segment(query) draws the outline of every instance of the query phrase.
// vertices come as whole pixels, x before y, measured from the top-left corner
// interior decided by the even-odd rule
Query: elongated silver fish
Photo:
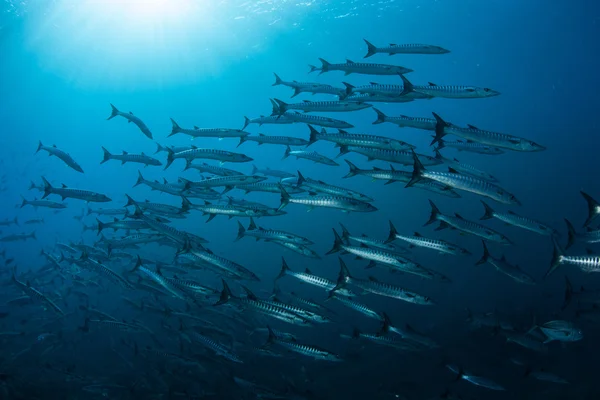
[[[495,218],[507,224],[525,229],[541,235],[550,236],[557,234],[556,230],[542,223],[527,217],[521,216],[511,211],[505,212],[507,213],[498,212],[491,208],[488,204],[483,201],[481,201],[485,209],[484,215],[479,220],[483,220]]]
[[[395,252],[401,252],[401,250],[391,243],[385,240],[369,237],[367,235],[355,236],[351,235],[347,228],[340,222],[340,226],[342,230],[342,234],[341,236],[344,241],[354,241],[365,245],[371,247],[380,248],[388,251]]]
[[[464,141],[460,140],[454,141],[448,141],[434,138],[438,145],[434,150],[439,151],[445,148],[453,148],[461,152],[467,152],[486,155],[497,155],[504,154],[503,150],[497,147],[492,146],[475,142],[470,140]]]
[[[268,144],[290,146],[306,146],[310,143],[304,139],[287,136],[275,136],[267,135],[259,133],[258,136],[246,136],[240,137],[240,141],[237,147],[238,147],[245,142],[250,141],[257,143],[259,146],[264,144]]]
[[[67,198],[71,198],[83,200],[89,202],[108,202],[112,201],[110,198],[103,194],[86,190],[75,189],[69,188],[63,184],[61,188],[53,187],[43,176],[42,178],[44,185],[44,193],[42,199],[52,194],[58,195],[64,200]]]
[[[322,116],[318,116],[309,114],[296,112],[297,113],[284,113],[283,116],[286,116],[294,122],[297,123],[302,123],[325,127],[340,129],[347,129],[352,128],[355,126],[345,121]],[[278,111],[273,111],[278,114]]]
[[[109,104],[111,105],[111,115],[106,119],[109,120],[117,116],[120,116],[126,119],[129,123],[133,122],[142,132],[147,138],[153,139],[153,136],[150,130],[142,120],[131,112],[127,113],[119,111],[113,104]]]
[[[486,180],[472,176],[464,175],[449,167],[449,172],[443,172],[426,170],[413,150],[413,174],[411,180],[405,185],[410,188],[414,183],[424,179],[428,179],[436,181],[443,185],[452,187],[452,188],[470,192],[493,199],[501,203],[508,204],[513,204],[520,205],[520,203],[514,195]]]
[[[376,54],[381,53],[390,55],[401,54],[426,54],[430,55],[437,54],[445,54],[450,53],[450,51],[439,46],[423,44],[390,44],[385,47],[377,47],[365,39],[363,39],[368,48],[367,54],[363,58],[367,58]]]
[[[430,200],[431,212],[429,220],[425,224],[426,226],[439,220],[440,226],[435,230],[440,230],[450,227],[461,231],[487,240],[504,244],[512,244],[512,242],[504,235],[492,229],[465,219],[455,212],[455,216],[445,215],[441,213],[436,205]]]
[[[281,185],[281,203],[278,210],[282,209],[290,203],[306,205],[309,211],[316,207],[320,207],[340,209],[344,212],[372,212],[377,211],[376,207],[367,202],[362,201],[347,197],[335,195],[318,195],[306,197],[291,197],[287,191]]]
[[[176,290],[171,283],[164,277],[160,271],[158,267],[157,271],[153,271],[143,265],[142,261],[139,255],[138,255],[136,263],[134,267],[129,273],[133,273],[138,271],[144,274],[159,285],[174,297],[181,299],[186,299],[180,292]]]
[[[451,159],[443,157],[439,150],[435,148],[435,158],[441,161],[453,169],[461,173],[472,176],[487,180],[491,182],[497,182],[496,178],[487,172],[483,171],[472,165],[463,163],[455,158]]]
[[[590,225],[592,221],[594,221],[600,214],[600,203],[599,203],[593,198],[588,194],[582,191],[581,190],[581,195],[583,196],[587,203],[588,211],[588,217],[586,218],[585,225],[586,226]]]
[[[572,265],[577,267],[583,271],[588,273],[595,272],[600,272],[600,256],[593,254],[568,256],[564,254],[564,250],[559,245],[555,237],[552,238],[554,249],[550,266],[544,277],[544,279],[551,275],[560,265]]]
[[[344,88],[338,88],[331,85],[319,83],[309,82],[285,81],[280,78],[275,72],[274,74],[276,82],[271,85],[274,86],[282,85],[294,89],[294,93],[291,97],[293,98],[302,93],[323,94],[329,94],[336,95],[343,99],[348,94]]]
[[[317,181],[309,178],[305,178],[300,171],[297,171],[298,179],[297,186],[305,189],[309,191],[309,194],[313,194],[317,192],[346,197],[366,202],[371,202],[375,199],[361,193],[341,187],[328,184],[322,181]]]
[[[358,312],[368,317],[383,321],[383,317],[381,313],[375,311],[364,304],[350,298],[340,295],[336,292],[330,292],[328,300],[333,299],[337,300],[345,306]]]
[[[504,255],[500,258],[495,258],[490,254],[488,249],[484,241],[482,241],[483,247],[483,255],[481,259],[475,265],[480,265],[486,263],[490,264],[500,272],[508,276],[512,279],[519,283],[530,284],[535,284],[536,282],[532,277],[522,270],[516,265],[511,265],[506,259]]]
[[[393,325],[391,320],[389,316],[385,313],[383,313],[383,324],[381,329],[381,333],[384,334],[391,332],[401,336],[403,340],[411,342],[421,347],[433,349],[441,347],[440,345],[434,341],[434,340],[427,336],[418,332],[407,323],[404,328],[398,327]]]
[[[539,325],[534,324],[528,333],[530,333],[538,329],[546,336],[545,344],[555,341],[568,342],[573,342],[583,340],[583,331],[570,321],[558,320],[552,320]]]
[[[339,166],[339,164],[333,160],[325,156],[314,151],[311,152],[303,150],[292,150],[288,145],[282,159],[286,159],[290,156],[294,156],[297,159],[304,159],[312,161],[316,163],[322,164],[330,166]]]
[[[407,165],[412,165],[414,162],[412,155],[411,149],[407,150],[382,149],[357,146],[350,146],[340,145],[340,155],[346,154],[349,152],[357,153],[366,156],[368,161],[380,160]],[[437,160],[433,157],[421,154],[417,156],[423,165],[429,166],[441,164],[441,161]]]
[[[377,108],[373,108],[377,115],[377,119],[372,123],[373,125],[385,123],[389,123],[396,124],[399,128],[408,127],[418,129],[431,131],[435,131],[437,121],[431,118],[411,117],[404,115],[400,115],[396,117],[392,117],[388,116],[378,109]]]
[[[259,277],[251,271],[239,264],[220,256],[216,255],[211,251],[197,244],[193,249],[191,246],[191,242],[187,241],[182,249],[177,254],[183,254],[190,253],[200,260],[213,266],[220,270],[226,271],[236,276],[240,279],[243,279],[255,281],[260,281]]]
[[[71,155],[59,149],[58,149],[56,145],[50,146],[44,146],[40,140],[36,152],[37,154],[41,150],[47,151],[50,156],[54,155],[61,160],[68,166],[78,172],[83,173],[84,172],[80,165],[73,159]]]
[[[219,176],[235,176],[244,175],[240,172],[235,170],[224,168],[220,166],[211,165],[204,163],[198,164],[194,164],[192,160],[186,160],[186,166],[183,170],[194,169],[202,173],[208,173]]]
[[[441,253],[466,256],[471,254],[469,251],[461,247],[445,241],[437,239],[426,238],[416,232],[413,236],[400,235],[391,221],[389,221],[390,231],[387,241],[388,243],[396,239],[402,240],[406,242],[411,246],[420,247],[433,250]]]
[[[273,241],[273,243],[304,256],[315,259],[320,259],[321,257],[313,250],[304,245],[289,242]]]
[[[267,347],[274,344],[278,345],[290,351],[319,360],[334,362],[339,362],[343,361],[341,357],[328,351],[311,345],[302,344],[297,342],[285,340],[276,336],[273,330],[268,326],[269,336],[267,341],[263,347]]]
[[[586,243],[589,244],[600,243],[600,229],[592,230],[588,230],[582,233],[577,232],[572,224],[569,220],[565,219],[568,231],[568,239],[566,249],[570,247],[576,242]]]
[[[163,164],[159,160],[153,157],[149,156],[142,152],[141,154],[131,154],[125,151],[121,154],[111,154],[106,148],[102,147],[103,153],[103,160],[99,163],[102,164],[110,160],[120,160],[122,165],[128,162],[154,166],[160,166]]]
[[[244,117],[245,121],[242,130],[246,128],[249,124],[256,124],[260,126],[264,124],[291,124],[297,122],[294,118],[292,113],[285,113],[282,115],[274,115],[266,116],[262,115],[259,117],[251,119],[245,116]],[[273,105],[276,107],[276,104]]]
[[[236,241],[246,236],[254,237],[256,240],[273,241],[292,243],[300,245],[310,245],[315,243],[304,237],[283,231],[267,229],[257,226],[253,218],[251,218],[247,229],[244,229],[243,225],[238,220],[238,234],[235,240]]]
[[[258,168],[254,165],[253,164],[252,173],[254,175],[258,174],[262,174],[264,175],[282,179],[287,178],[295,178],[296,176],[295,174],[284,171],[276,170],[266,167],[262,169]]]
[[[338,133],[328,133],[324,130],[320,133],[309,124],[310,134],[309,140],[307,147],[320,140],[327,141],[334,143],[338,146],[344,145],[347,146],[357,146],[384,149],[401,150],[408,150],[416,147],[414,146],[396,139],[392,139],[387,137],[366,134],[350,133],[340,129]]]
[[[405,67],[385,64],[365,63],[358,63],[348,59],[347,58],[345,63],[334,64],[330,63],[323,59],[319,58],[322,64],[321,68],[310,65],[310,72],[319,71],[319,75],[331,71],[340,71],[344,72],[346,76],[353,73],[359,74],[376,75],[399,75],[412,72],[413,70]]]
[[[474,375],[465,371],[457,365],[453,364],[449,364],[445,366],[450,370],[458,375],[457,380],[461,379],[471,383],[475,385],[497,391],[505,391],[506,389],[501,385],[495,382],[488,378],[483,377]]]
[[[407,290],[401,287],[380,281],[371,276],[368,280],[356,278],[352,276],[343,260],[339,257],[340,269],[340,273],[336,287],[332,290],[335,292],[342,288],[345,288],[348,283],[351,283],[366,292],[392,298],[419,305],[434,305],[435,303],[428,296],[424,296]]]
[[[22,195],[22,202],[20,207],[22,208],[28,205],[32,206],[35,208],[40,207],[56,209],[63,209],[68,207],[65,204],[52,201],[44,200],[39,200],[35,197],[34,200],[26,200]]]
[[[291,276],[303,282],[323,289],[329,292],[336,288],[336,283],[313,274],[308,268],[303,272],[292,271],[283,257],[282,258],[282,264],[281,271],[275,279],[275,282],[285,276]],[[345,288],[342,287],[335,290],[340,295],[348,297],[353,297],[357,295]]]
[[[172,128],[172,132],[166,137],[170,137],[176,134],[181,133],[192,137],[193,138],[208,138],[212,137],[217,138],[232,138],[241,137],[249,135],[249,133],[242,130],[237,129],[223,128],[201,128],[194,126],[194,129],[185,129],[180,127],[175,120],[171,118]]]
[[[252,161],[252,158],[240,153],[236,153],[223,150],[204,148],[193,148],[193,149],[184,151],[177,154],[168,148],[168,156],[165,168],[166,169],[172,164],[175,159],[183,159],[187,160],[200,159],[209,159],[218,160],[221,164],[228,162],[242,163]]]
[[[313,101],[305,100],[300,103],[289,104],[279,99],[274,99],[278,106],[278,115],[283,115],[286,111],[295,110],[299,110],[306,113],[311,112],[347,112],[356,111],[372,107],[371,104],[352,101]]]
[[[428,85],[418,86],[413,85],[403,74],[399,75],[402,79],[404,85],[405,93],[409,93],[415,91],[429,96],[446,98],[459,99],[486,98],[500,95],[500,92],[489,88],[473,86],[458,86],[438,85],[429,81]]]
[[[51,299],[36,289],[30,286],[29,282],[24,283],[20,281],[16,278],[16,267],[13,267],[12,276],[12,282],[16,284],[29,298],[33,300],[41,303],[51,309],[60,316],[64,316],[65,314]]]
[[[436,126],[434,143],[442,139],[445,134],[452,134],[458,136],[466,140],[502,149],[524,152],[533,152],[542,151],[546,149],[545,147],[527,139],[507,134],[484,130],[480,129],[473,125],[467,125],[467,127],[461,127],[445,121],[437,114],[433,113],[436,120]]]
[[[243,363],[243,361],[231,350],[226,347],[222,344],[216,341],[205,335],[203,335],[190,329],[187,333],[193,341],[201,344],[215,352],[215,354],[235,363]]]
[[[159,214],[167,216],[174,216],[183,214],[187,212],[188,208],[186,207],[187,203],[183,203],[181,208],[174,206],[166,204],[158,203],[151,202],[147,200],[145,201],[137,201],[132,198],[126,193],[127,202],[124,207],[133,206],[138,205],[140,209]]]

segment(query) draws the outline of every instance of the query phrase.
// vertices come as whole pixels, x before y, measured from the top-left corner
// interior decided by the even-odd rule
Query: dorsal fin
[[[313,101],[307,100],[303,100],[304,103],[310,103]]]
[[[129,114],[131,115],[135,115],[130,111]]]
[[[310,269],[308,268],[306,268],[305,271],[306,274],[311,274],[312,276],[312,273]]]
[[[414,236],[417,237],[422,237],[422,235],[418,232],[414,232]]]
[[[434,86],[432,87],[438,86],[436,84],[432,82],[428,82],[429,87],[430,86]]]
[[[448,167],[448,171],[451,173],[453,173],[458,174],[459,172],[453,168],[452,167]]]
[[[196,130],[199,130],[200,128],[199,127],[194,125],[194,127],[192,127]]]
[[[354,61],[350,60],[351,59],[346,59],[346,62],[349,64],[354,64]]]
[[[62,188],[67,188],[67,185],[63,183],[62,185],[61,183]]]
[[[380,85],[376,82],[369,82],[370,85]]]
[[[471,129],[479,130],[480,129],[475,126],[470,124],[469,124],[466,125]]]
[[[342,129],[338,129],[338,133],[343,135],[348,134],[348,132]]]
[[[460,215],[461,214],[456,213],[455,212],[455,217],[460,219],[463,220],[465,219]]]
[[[398,46],[398,45],[394,43],[390,43],[389,46],[393,47]]]

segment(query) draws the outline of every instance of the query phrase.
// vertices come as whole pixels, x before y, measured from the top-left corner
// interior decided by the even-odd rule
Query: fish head
[[[534,152],[547,150],[546,149],[546,147],[538,144],[532,141],[524,139],[521,139],[519,146],[522,151]]]
[[[439,46],[429,45],[431,46],[427,46],[429,50],[433,53],[438,54],[446,54],[450,53],[450,50],[445,49]]]
[[[501,93],[495,90],[488,88],[476,88],[476,90],[477,94],[481,97],[492,97],[500,95]]]

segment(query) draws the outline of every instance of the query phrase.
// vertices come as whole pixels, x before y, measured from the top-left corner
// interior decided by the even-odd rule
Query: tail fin
[[[281,193],[281,197],[280,201],[281,201],[280,205],[277,210],[278,211],[279,211],[289,204],[290,198],[290,196],[288,192],[284,189],[283,185],[279,184],[279,186]]]
[[[371,43],[365,39],[363,39],[366,44],[367,44],[368,48],[367,53],[364,57],[365,58],[367,58],[377,53],[377,48]]]
[[[236,239],[233,241],[237,241],[244,237],[246,231],[245,229],[239,220],[238,221],[238,233]]]
[[[141,258],[138,254],[136,261],[136,264],[134,265],[133,269],[128,272],[131,273],[136,272],[139,268],[143,266],[143,263]]]
[[[103,153],[103,160],[99,163],[102,164],[106,162],[111,159],[112,155],[105,147],[102,147]]]
[[[565,276],[565,284],[564,301],[561,310],[565,310],[570,304],[572,300],[573,294],[573,288],[571,283],[567,276]]]
[[[321,58],[319,58],[322,64],[319,75],[323,73],[328,72],[331,65],[331,63],[330,63],[325,60]]]
[[[250,123],[250,119],[246,116],[244,116],[244,120],[245,120],[243,127],[242,128],[243,131]]]
[[[556,270],[560,265],[562,261],[563,251],[560,247],[555,237],[552,238],[554,248],[553,253],[552,259],[550,265],[550,267],[544,276],[544,280],[546,278]]]
[[[284,258],[282,256],[282,265],[281,270],[277,277],[276,276],[275,281],[279,280],[280,279],[285,276],[288,272],[290,270],[288,265]]]
[[[275,79],[275,83],[272,84],[272,86],[274,86],[281,85],[283,81],[281,79],[276,73],[274,73]]]
[[[340,256],[339,258],[338,256],[340,267],[340,271],[338,277],[338,279],[336,285],[330,292],[335,292],[340,289],[344,288],[349,281],[352,277],[345,263]]]
[[[280,116],[280,110],[279,106],[276,101],[275,101],[272,99],[270,99],[270,101],[272,105],[272,112],[271,114],[272,116],[276,115]]]
[[[351,84],[346,82],[342,82],[346,88],[346,93],[345,97],[346,97],[350,95],[354,92],[355,86],[351,85]]]
[[[348,164],[349,168],[349,172],[342,178],[349,178],[357,175],[358,174],[359,174],[360,169],[353,164],[353,163],[346,159],[344,161]]]
[[[40,139],[36,152],[34,153],[36,154],[42,149],[43,145]]]
[[[317,67],[313,65],[311,65],[309,64],[310,71],[308,72],[311,73],[317,71],[321,70]]]
[[[44,187],[44,193],[42,197],[42,199],[48,197],[46,196],[50,195],[53,188],[51,184],[47,181],[45,177],[42,177],[42,179]]]
[[[577,237],[577,234],[574,227],[570,221],[565,218],[565,222],[567,226],[568,232],[568,238],[567,243],[565,249],[568,249],[574,244]]]
[[[181,196],[182,199],[181,214],[185,214],[186,213],[190,210],[192,205],[190,201],[184,196]]]
[[[390,327],[392,326],[392,322],[389,316],[388,316],[386,312],[382,313],[383,321],[382,320],[383,323],[381,328],[379,332],[380,335],[384,335],[389,333],[390,331]]]
[[[373,125],[378,124],[380,124],[386,122],[386,120],[387,116],[381,111],[378,109],[373,107],[372,109],[376,112],[377,116],[377,119],[372,123]]]
[[[291,150],[290,146],[286,146],[286,149],[282,158],[282,160],[288,158],[290,154]]]
[[[168,157],[167,158],[167,162],[164,169],[165,170],[173,163],[174,159],[175,152],[171,149],[167,148]]]
[[[166,148],[161,145],[162,144],[156,143],[157,147],[157,149],[154,154],[158,154],[157,153],[166,151]]]
[[[341,223],[339,223],[340,226],[342,230],[342,236],[341,236],[343,240],[349,240],[350,234],[350,233],[346,227]]]
[[[133,187],[135,187],[141,184],[145,181],[144,177],[142,175],[140,170],[138,170],[138,178],[136,182]]]
[[[100,235],[102,231],[106,228],[106,224],[101,221],[97,218],[96,217],[97,225],[97,235]]]
[[[181,132],[182,130],[181,128],[173,118],[170,118],[172,125],[172,130],[170,134],[166,137],[170,137],[176,134]]]
[[[429,220],[424,224],[425,226],[433,223],[437,221],[439,216],[441,215],[441,213],[438,208],[433,201],[429,200],[429,202],[431,207],[431,211]]]
[[[587,203],[588,207],[588,216],[584,224],[585,226],[589,225],[592,221],[594,219],[600,214],[600,203],[599,203],[589,195],[582,191],[580,192],[585,199]]]
[[[480,265],[485,264],[488,260],[490,256],[489,250],[488,249],[485,243],[486,242],[482,240],[483,250],[483,254],[482,258],[474,265]]]
[[[406,185],[405,187],[410,187],[412,186],[423,179],[423,173],[425,170],[424,166],[422,164],[418,158],[415,152],[411,149],[413,160],[414,162],[413,167],[413,171],[411,179]]]
[[[298,178],[297,182],[297,186],[300,187],[304,182],[305,184],[306,180],[302,174],[299,170],[297,170]]]
[[[22,196],[21,195],[22,199],[22,202],[20,208],[22,208],[29,204],[29,202]]]
[[[283,114],[287,111],[288,104],[279,99],[275,99],[273,100],[278,104],[277,111],[276,113],[274,109],[272,115],[279,115],[279,116]]]
[[[231,291],[228,285],[225,281],[226,280],[222,279],[223,287],[219,300],[214,304],[215,306],[224,304],[228,302],[233,296]]]
[[[314,127],[309,124],[308,126],[310,130],[309,142],[306,147],[308,147],[314,143],[318,141],[318,137],[319,133]]]
[[[112,104],[110,104],[111,108],[111,115],[106,119],[109,120],[119,115],[119,110]]]
[[[445,128],[450,126],[450,124],[443,120],[437,113],[433,112],[432,113],[433,115],[436,120],[435,132],[435,136],[431,144],[432,145],[441,141],[441,139],[445,136],[445,132],[444,130]],[[439,149],[443,148],[443,144],[441,142],[438,149]]]
[[[132,206],[137,204],[137,202],[131,198],[128,194],[125,194],[127,199],[127,202],[125,206],[124,207]]]
[[[246,136],[240,136],[240,140],[237,146],[236,147],[236,148],[243,144],[247,139],[246,140]]]
[[[403,74],[399,74],[401,79],[403,83],[403,89],[399,96],[404,96],[414,91],[414,86]]]
[[[255,223],[254,219],[251,217],[250,216],[250,221],[249,225],[247,229],[248,231],[257,230],[258,228],[256,224]]]
[[[327,255],[335,253],[341,250],[342,250],[343,241],[335,229],[333,229],[334,235],[334,243],[331,249],[325,254]]]
[[[482,200],[480,200],[483,205],[485,210],[484,215],[479,219],[481,220],[485,220],[490,219],[494,217],[494,210],[486,203]]]
[[[440,152],[439,149],[443,147],[444,146],[440,147],[439,146],[435,148],[434,147],[435,156],[434,158],[438,161],[443,164],[445,162],[443,157]],[[455,161],[457,161],[456,158]]]
[[[393,242],[395,240],[398,233],[396,229],[391,220],[390,219],[389,224],[390,231],[387,239],[386,242],[387,243]]]
[[[258,171],[258,169],[255,164],[252,164],[252,170],[251,174],[254,175],[256,175]]]

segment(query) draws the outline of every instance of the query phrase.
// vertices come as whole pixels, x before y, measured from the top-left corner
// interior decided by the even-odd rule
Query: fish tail
[[[111,102],[110,107],[111,105],[111,115],[106,119],[109,120],[119,115],[119,111]]]
[[[588,206],[588,216],[584,224],[585,226],[589,225],[594,218],[600,213],[596,210],[600,210],[600,204],[596,200],[586,193],[582,191],[580,192],[586,201]]]
[[[389,220],[389,234],[387,240],[386,238],[386,243],[389,243],[394,241],[395,240],[398,233],[396,229],[391,220]]]
[[[245,229],[239,220],[238,221],[238,233],[236,239],[233,241],[237,241],[244,237],[245,235],[246,230]]]
[[[181,214],[187,213],[190,210],[191,206],[191,202],[185,196],[181,196],[182,199]]]
[[[441,215],[441,213],[438,208],[432,200],[429,200],[430,205],[431,207],[431,211],[429,220],[424,224],[425,226],[433,223],[437,221],[439,216]]]
[[[343,245],[343,241],[335,229],[333,229],[334,235],[334,243],[331,249],[325,254],[327,255],[335,253],[341,250],[341,246]]]
[[[272,84],[272,86],[282,85],[282,81],[280,77],[275,73],[273,73],[275,78],[275,83]]]
[[[251,217],[250,216],[250,221],[249,225],[247,229],[248,231],[257,230],[258,228],[253,218]]]
[[[482,258],[478,261],[477,261],[475,265],[480,265],[485,264],[488,260],[490,256],[489,250],[488,249],[485,243],[486,242],[482,240],[483,250],[483,254]]]
[[[100,235],[102,231],[106,228],[106,224],[101,221],[97,218],[96,219],[98,225],[97,230],[97,235]]]
[[[383,312],[382,314],[383,318],[383,323],[379,334],[382,335],[389,333],[391,325],[392,325],[390,317],[386,314],[388,313]]]
[[[302,174],[299,170],[297,170],[298,178],[297,182],[297,186],[300,187],[304,182],[305,184],[306,180]]]
[[[291,150],[290,146],[286,146],[286,149],[282,158],[282,160],[288,158],[290,154]]]
[[[313,65],[309,65],[311,64],[308,65],[310,69],[309,73],[310,73],[320,70],[319,68]]]
[[[35,153],[37,154],[41,149],[42,149],[43,145],[40,139],[37,149]]]
[[[138,254],[136,261],[136,265],[135,263],[134,267],[128,272],[131,273],[135,272],[140,269],[139,268],[143,266],[143,263],[140,256]]]
[[[423,173],[425,170],[424,166],[422,164],[418,158],[414,150],[411,150],[414,163],[413,166],[413,171],[411,179],[406,185],[405,187],[410,187],[412,186],[423,179]]]
[[[346,89],[345,90],[345,94],[343,98],[339,98],[342,100],[354,93],[355,86],[352,85],[346,82],[342,82],[344,85]]]
[[[22,199],[22,202],[20,208],[22,208],[29,204],[29,202],[24,198],[25,197],[21,195]]]
[[[404,96],[414,91],[414,86],[403,74],[399,74],[400,77],[403,83],[403,89],[399,96]]]
[[[494,212],[494,211],[487,203],[482,200],[480,200],[483,205],[485,210],[484,214],[480,219],[480,220],[484,220],[493,218]]]
[[[554,248],[553,249],[553,253],[551,263],[550,262],[550,267],[544,276],[544,280],[545,279],[551,274],[559,267],[562,262],[563,251],[557,241],[554,237],[552,239]]]
[[[368,48],[367,50],[367,54],[363,57],[365,58],[368,58],[372,56],[377,53],[377,48],[371,43],[365,39],[363,39],[366,44]]]
[[[346,145],[340,145],[339,148],[339,154],[335,157],[337,158],[350,152],[349,147]]]
[[[167,158],[167,162],[164,169],[165,170],[173,163],[175,154],[173,150],[168,148],[166,149],[168,154]]]
[[[250,123],[250,119],[246,116],[244,116],[244,120],[245,120],[243,127],[242,128],[243,131]]]
[[[574,227],[571,222],[567,219],[565,217],[565,222],[567,226],[568,232],[568,238],[567,243],[564,249],[568,249],[574,244],[577,237],[577,234]]]
[[[349,178],[357,175],[359,172],[360,171],[358,167],[356,167],[353,163],[348,160],[345,160],[349,167],[349,172],[342,178]]]
[[[45,177],[42,177],[42,179],[44,186],[44,193],[42,197],[42,199],[48,197],[46,196],[50,195],[53,188],[51,184],[47,181]]]
[[[340,226],[342,230],[342,239],[347,240],[345,241],[349,240],[350,234],[350,233],[346,227],[341,223],[339,223]]]
[[[99,163],[102,164],[106,162],[112,158],[112,154],[104,147],[102,147],[103,153],[103,160]]]
[[[318,141],[318,136],[319,132],[311,125],[309,124],[308,126],[310,131],[309,142],[306,147],[308,147],[314,143]]]
[[[325,60],[321,58],[319,58],[322,64],[319,75],[323,73],[328,72],[331,65],[331,63],[330,63]]]
[[[373,125],[378,124],[380,124],[386,122],[386,120],[387,116],[381,111],[378,109],[373,107],[372,109],[376,112],[377,116],[377,119],[372,123]]]
[[[214,304],[215,306],[224,304],[228,302],[233,296],[231,291],[228,285],[225,281],[226,280],[222,279],[223,287],[219,300]]]
[[[283,256],[282,259],[282,264],[280,272],[275,279],[275,281],[276,281],[284,277],[288,272],[290,270],[288,265]]]
[[[124,207],[132,206],[133,205],[137,204],[137,202],[131,198],[128,194],[125,194],[127,199],[127,202],[125,206]]]
[[[278,206],[278,211],[282,209],[289,204],[290,198],[290,196],[280,183],[279,186],[281,193],[281,197],[280,201],[281,201],[279,208]]]
[[[182,130],[181,128],[173,118],[170,118],[170,120],[172,124],[172,128],[171,133],[166,137],[170,137],[176,134],[181,132]]]
[[[243,144],[246,140],[247,140],[245,136],[240,136],[240,139],[238,145],[237,144],[236,148]]]
[[[140,170],[138,170],[138,178],[136,182],[133,187],[135,187],[141,184],[145,181],[144,177],[142,175]]]
[[[277,115],[281,116],[283,114],[287,111],[288,104],[278,99],[274,99],[274,100],[277,104],[277,110],[273,109],[273,114],[271,115]]]
[[[435,132],[435,136],[431,144],[432,145],[439,143],[438,150],[444,148],[443,143],[441,139],[445,136],[446,132],[445,134],[444,128],[450,126],[450,124],[443,120],[437,113],[433,112],[432,113],[433,115],[436,120]]]
[[[160,152],[166,151],[165,146],[164,148],[161,144],[157,143],[156,142],[157,148],[157,149],[154,154],[156,154]]]

